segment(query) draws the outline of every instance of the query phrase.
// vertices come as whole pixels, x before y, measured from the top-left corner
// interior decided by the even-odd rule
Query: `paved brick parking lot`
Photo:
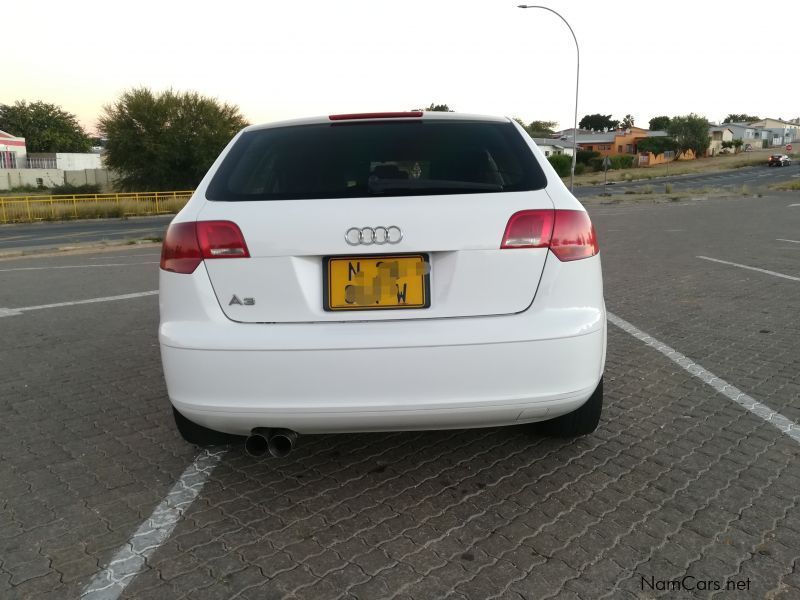
[[[797,442],[620,328],[610,325],[604,418],[596,435],[573,441],[541,438],[529,427],[477,430],[301,437],[297,450],[286,459],[252,460],[237,446],[205,459],[210,475],[163,541],[151,543],[146,559],[128,558],[140,573],[126,580],[122,598],[565,598],[800,598],[800,471]],[[160,368],[156,335],[157,296],[40,309],[0,318],[0,500],[0,598],[71,598],[98,587],[95,577],[132,544],[140,551],[156,523],[148,521],[199,454],[175,433]],[[800,278],[800,209],[796,193],[644,206],[623,203],[589,208],[601,237],[608,309],[797,424],[800,419],[800,281],[698,258],[704,256]],[[157,247],[0,261],[0,308],[29,307],[154,290],[157,286]],[[112,597],[119,585],[90,597]],[[674,579],[696,589],[675,590]]]

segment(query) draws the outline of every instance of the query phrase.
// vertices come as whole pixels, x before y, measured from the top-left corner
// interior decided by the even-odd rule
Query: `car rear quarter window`
[[[326,123],[311,125],[270,128],[245,132],[234,145],[212,178],[206,194],[208,200],[225,201],[312,199],[354,197],[507,192],[543,189],[547,183],[544,173],[530,149],[513,124],[500,122],[419,120],[415,121]]]

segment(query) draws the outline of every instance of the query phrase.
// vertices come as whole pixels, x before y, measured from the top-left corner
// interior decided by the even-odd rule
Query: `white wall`
[[[56,169],[0,169],[0,190],[6,190],[27,185],[38,187],[37,178],[41,179],[44,188],[67,184],[75,186],[88,185],[98,185],[101,192],[112,192],[113,184],[117,177],[114,172],[103,169],[64,170]]]
[[[99,185],[101,192],[108,192],[112,191],[113,183],[116,178],[115,174],[105,169],[85,169],[81,170],[75,170],[65,171],[65,182],[70,185],[76,186],[87,185]]]
[[[0,190],[8,190],[17,187],[29,185],[36,187],[40,184],[36,179],[41,179],[43,187],[52,187],[65,184],[64,172],[56,169],[0,169]]]
[[[55,153],[57,169],[66,170],[98,169],[102,167],[101,155],[93,153]]]

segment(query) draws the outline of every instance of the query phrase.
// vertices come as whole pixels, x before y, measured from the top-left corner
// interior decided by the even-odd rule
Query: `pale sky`
[[[0,72],[0,103],[41,100],[61,105],[92,132],[102,108],[131,86],[196,91],[237,105],[251,123],[332,113],[404,110],[445,102],[459,111],[558,121],[561,128],[572,127],[575,77],[575,46],[568,29],[557,17],[543,10],[515,8],[519,1],[429,0],[227,1],[26,0],[2,3],[3,68]],[[751,2],[694,0],[642,1],[553,0],[545,4],[558,11],[571,23],[581,46],[581,73],[578,117],[599,112],[620,119],[628,112],[643,127],[652,116],[698,113],[716,122],[732,111],[786,119],[800,117],[800,81],[797,36],[800,31],[800,1]]]

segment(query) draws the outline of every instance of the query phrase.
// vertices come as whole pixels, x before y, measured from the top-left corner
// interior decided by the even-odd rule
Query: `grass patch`
[[[789,181],[776,184],[773,184],[769,186],[771,189],[788,191],[793,191],[800,190],[800,180],[796,181]]]
[[[609,170],[608,175],[608,181],[629,181],[655,178],[659,177],[708,172],[716,172],[746,167],[762,165],[766,167],[769,156],[777,150],[773,149],[759,149],[751,152],[718,156],[685,161],[673,161],[668,164],[664,163],[647,167],[637,167],[621,170]],[[586,174],[575,178],[576,185],[594,185],[597,179],[596,175]]]

